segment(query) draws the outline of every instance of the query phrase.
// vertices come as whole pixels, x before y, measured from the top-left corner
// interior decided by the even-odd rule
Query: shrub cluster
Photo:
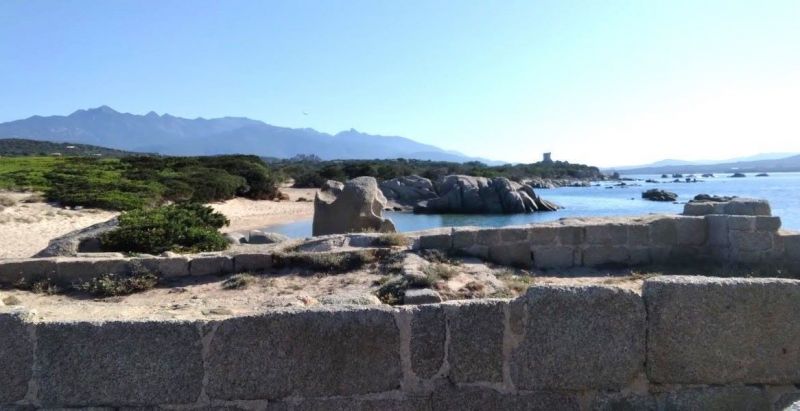
[[[598,179],[603,177],[598,168],[584,165],[558,161],[551,163],[540,163],[491,166],[478,162],[461,163],[407,159],[381,160],[345,160],[323,161],[312,157],[304,156],[288,160],[271,159],[271,165],[288,177],[294,179],[295,187],[319,187],[327,180],[343,181],[360,176],[372,176],[379,180],[385,180],[407,175],[419,175],[433,180],[437,180],[447,175],[458,174],[486,177],[504,177],[517,181],[530,178],[567,178]]]
[[[212,208],[196,203],[181,203],[149,209],[139,209],[122,214],[119,218],[119,227],[103,235],[101,239],[103,247],[106,251],[114,251],[156,254],[166,251],[189,252],[218,251],[226,249],[228,244],[224,236],[218,230],[230,223],[224,215],[214,212]]]

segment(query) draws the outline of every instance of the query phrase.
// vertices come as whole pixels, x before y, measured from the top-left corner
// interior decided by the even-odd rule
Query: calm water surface
[[[562,205],[564,209],[554,212],[512,215],[416,215],[408,213],[384,212],[385,216],[393,220],[399,231],[410,231],[449,226],[486,226],[493,227],[551,221],[564,217],[587,216],[627,216],[654,213],[681,213],[683,208],[682,204],[654,202],[641,199],[641,192],[651,188],[660,188],[678,194],[678,202],[685,202],[700,193],[769,199],[774,214],[782,218],[784,228],[800,229],[800,173],[774,173],[767,177],[756,177],[753,173],[744,178],[731,178],[726,175],[719,174],[714,178],[698,178],[698,183],[672,183],[673,178],[661,179],[659,175],[624,175],[631,178],[659,180],[659,184],[640,181],[626,183],[640,185],[608,188],[613,182],[599,182],[600,186],[584,187],[568,187],[536,191],[544,198]],[[267,227],[266,230],[283,233],[292,237],[306,237],[311,235],[311,219]]]

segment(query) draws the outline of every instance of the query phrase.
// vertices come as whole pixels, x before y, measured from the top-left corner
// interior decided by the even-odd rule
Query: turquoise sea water
[[[513,215],[418,215],[396,212],[384,212],[385,216],[393,220],[399,231],[412,231],[445,226],[488,226],[492,227],[550,221],[565,217],[588,216],[628,216],[652,213],[669,213],[676,214],[682,212],[683,204],[666,203],[643,200],[640,194],[647,189],[658,188],[679,194],[678,201],[684,203],[699,193],[768,199],[772,206],[773,214],[782,218],[784,228],[800,230],[800,173],[774,173],[767,177],[756,177],[752,173],[743,178],[731,178],[726,175],[719,174],[714,178],[698,178],[698,183],[672,183],[673,178],[661,179],[659,175],[622,175],[630,178],[659,180],[659,184],[640,181],[626,182],[630,186],[607,188],[614,182],[597,182],[601,186],[583,187],[568,187],[537,191],[540,196],[566,207],[560,211]],[[283,233],[292,237],[306,237],[311,235],[311,219],[267,227],[266,230]]]

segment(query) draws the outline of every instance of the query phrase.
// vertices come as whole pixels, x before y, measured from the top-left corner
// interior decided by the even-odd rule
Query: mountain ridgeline
[[[491,164],[490,160],[470,157],[457,152],[444,150],[434,146],[420,143],[404,137],[369,135],[352,129],[332,135],[307,128],[298,129],[274,126],[252,119],[236,117],[186,119],[165,114],[161,115],[151,112],[145,115],[138,115],[118,112],[107,106],[77,111],[67,116],[33,116],[26,119],[0,123],[0,138],[16,138],[101,146],[119,150],[159,153],[165,155],[209,155],[246,153],[265,157],[288,158],[304,154],[313,154],[324,160],[339,159],[380,159],[401,158],[456,162],[479,161]]]

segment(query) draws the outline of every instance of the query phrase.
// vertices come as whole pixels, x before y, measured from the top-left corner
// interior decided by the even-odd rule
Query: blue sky
[[[144,114],[151,110],[186,117],[246,116],[280,126],[311,127],[328,133],[352,128],[371,133],[403,136],[473,155],[509,161],[536,161],[542,151],[552,151],[557,159],[601,165],[635,164],[666,158],[713,159],[767,152],[800,151],[800,1],[474,1],[3,1],[0,7],[0,122],[34,115],[68,114],[77,109],[107,104],[120,111]]]

